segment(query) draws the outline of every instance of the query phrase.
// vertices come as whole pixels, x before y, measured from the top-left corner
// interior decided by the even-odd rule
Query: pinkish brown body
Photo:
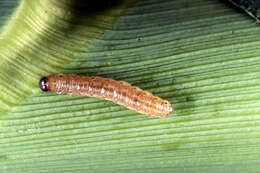
[[[64,94],[84,96],[88,96],[101,98],[112,101],[116,103],[143,114],[145,114],[153,116],[164,117],[168,115],[173,112],[172,106],[169,102],[151,94],[150,92],[144,91],[138,87],[132,86],[129,83],[121,81],[116,81],[112,79],[97,77],[80,76],[72,74],[64,75],[66,74],[58,74],[52,75],[42,78],[39,83],[40,87],[43,91],[47,91],[54,92],[58,94]]]

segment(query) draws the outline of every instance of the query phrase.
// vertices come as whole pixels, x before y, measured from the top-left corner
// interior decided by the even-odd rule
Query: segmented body
[[[172,106],[169,102],[151,94],[150,92],[143,90],[135,86],[131,86],[129,83],[122,81],[116,81],[112,79],[97,77],[80,76],[72,74],[64,75],[66,74],[58,74],[54,75],[47,76],[48,82],[49,91],[54,92],[58,94],[64,94],[86,96],[97,97],[112,101],[119,104],[143,114],[162,117],[169,115],[173,110]]]

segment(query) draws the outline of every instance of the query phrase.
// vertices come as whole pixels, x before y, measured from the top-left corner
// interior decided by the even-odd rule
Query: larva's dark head
[[[39,84],[40,89],[45,92],[49,91],[49,89],[48,78],[46,77],[44,77],[40,79]]]

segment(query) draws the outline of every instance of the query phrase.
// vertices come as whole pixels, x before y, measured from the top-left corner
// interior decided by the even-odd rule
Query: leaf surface
[[[74,0],[33,0],[14,1],[0,0],[1,19],[0,24],[0,112],[0,172],[16,173],[65,172],[195,172],[254,172],[259,169],[260,153],[260,101],[260,48],[260,28],[254,21],[217,0],[171,1],[172,0],[122,1],[102,1],[97,4],[90,1]],[[87,97],[74,97],[41,92],[37,84],[41,77],[54,73],[72,73],[93,76],[99,76],[127,81],[171,102],[175,110],[173,114],[165,118],[157,118],[144,116],[108,101]]]

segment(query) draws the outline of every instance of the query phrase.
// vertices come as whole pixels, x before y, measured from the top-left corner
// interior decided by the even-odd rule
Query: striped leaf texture
[[[212,173],[223,172],[257,172],[260,168],[260,26],[252,19],[219,0],[112,0],[95,2],[88,0],[0,0],[0,173],[49,173],[122,172],[137,173],[190,172],[195,173],[208,172]],[[164,119],[142,115],[111,102],[95,98],[77,96],[57,95],[53,93],[43,93],[37,85],[41,77],[57,73],[74,74],[105,77],[128,82],[171,102],[176,111]]]

